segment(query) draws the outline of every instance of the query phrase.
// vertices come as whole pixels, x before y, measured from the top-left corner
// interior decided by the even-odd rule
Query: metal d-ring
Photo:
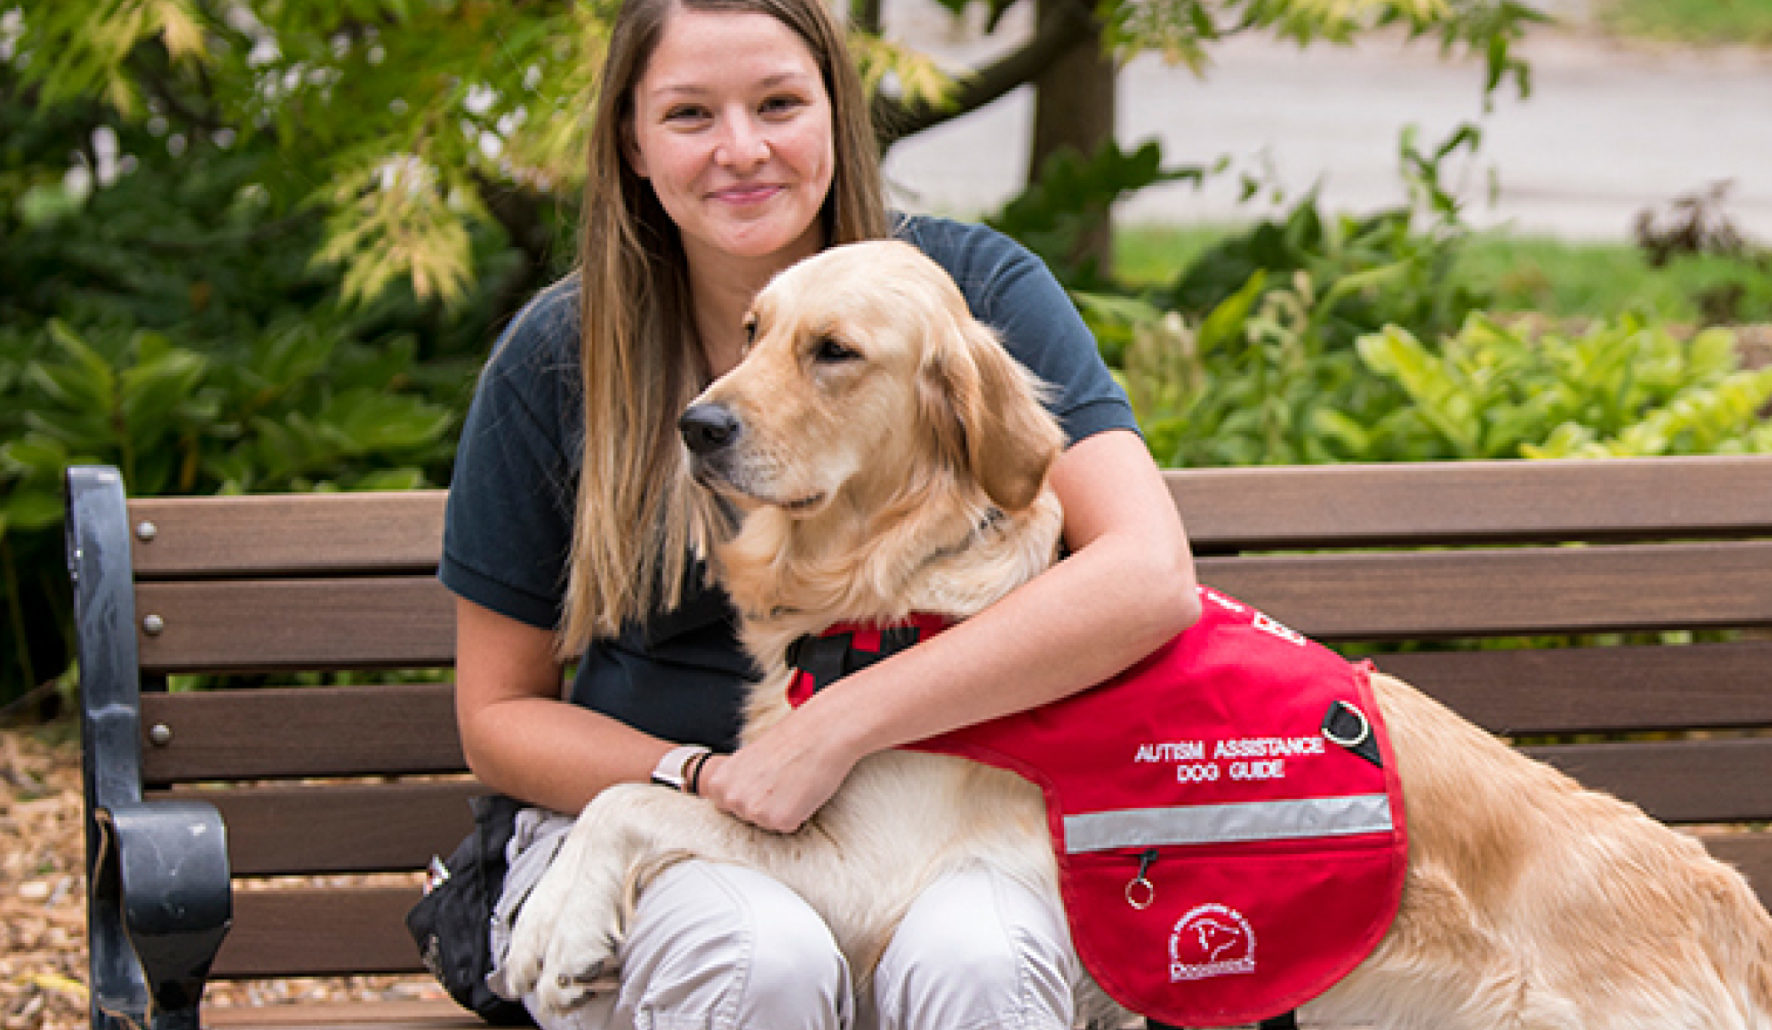
[[[1154,902],[1155,890],[1154,884],[1147,878],[1146,874],[1159,855],[1159,850],[1151,848],[1141,854],[1138,870],[1134,878],[1125,886],[1125,896],[1128,904],[1136,910],[1142,911],[1146,909]]]
[[[1326,721],[1321,730],[1322,735],[1331,742],[1351,750],[1363,744],[1371,735],[1371,726],[1369,720],[1359,708],[1345,701],[1336,702],[1343,711],[1350,713],[1359,720],[1359,731],[1350,738],[1339,737],[1330,725],[1332,720]]]

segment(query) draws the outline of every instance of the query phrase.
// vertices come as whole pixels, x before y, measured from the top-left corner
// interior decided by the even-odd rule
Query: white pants
[[[729,865],[693,860],[669,868],[642,892],[623,946],[620,988],[596,997],[549,1030],[844,1030],[851,1027],[885,1030],[1069,1030],[1073,1023],[1073,989],[1080,971],[1057,899],[1045,899],[1000,873],[977,867],[938,880],[916,900],[874,970],[872,1011],[855,1011],[851,972],[822,920],[793,891],[759,872]]]

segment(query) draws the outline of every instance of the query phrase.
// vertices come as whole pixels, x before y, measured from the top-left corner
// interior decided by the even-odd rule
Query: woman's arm
[[[1191,553],[1178,514],[1159,471],[1136,433],[1116,429],[1091,436],[1068,449],[1053,466],[1050,480],[1064,506],[1068,558],[980,614],[936,637],[821,691],[767,734],[704,771],[702,791],[735,816],[779,832],[795,829],[831,796],[857,760],[868,754],[1064,697],[1108,678],[1142,658],[1196,620],[1199,612]]]
[[[603,788],[619,781],[646,781],[670,743],[637,731],[614,719],[561,699],[561,666],[554,655],[555,633],[504,616],[467,600],[457,598],[457,719],[468,764],[477,777],[490,788],[532,804],[576,814]]]

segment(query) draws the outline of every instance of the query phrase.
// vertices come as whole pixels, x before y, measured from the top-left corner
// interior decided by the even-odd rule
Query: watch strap
[[[711,749],[701,745],[681,745],[671,749],[662,756],[650,777],[653,783],[680,791],[689,791],[692,773],[698,770],[699,765],[711,753]]]

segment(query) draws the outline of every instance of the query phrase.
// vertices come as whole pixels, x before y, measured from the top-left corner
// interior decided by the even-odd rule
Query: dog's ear
[[[1027,508],[1039,494],[1049,467],[1065,444],[1061,428],[1041,403],[1038,380],[1013,360],[992,331],[969,316],[953,316],[936,334],[947,338],[933,341],[926,351],[921,383],[928,420],[935,433],[938,452],[949,466],[970,475],[997,506],[1012,512]]]

